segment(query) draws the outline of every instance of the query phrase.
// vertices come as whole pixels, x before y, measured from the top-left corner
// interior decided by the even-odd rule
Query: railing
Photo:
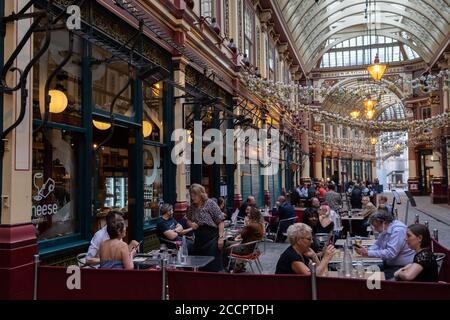
[[[447,254],[442,264],[439,280],[447,283],[430,283],[390,281],[379,281],[379,285],[371,287],[369,283],[371,280],[347,278],[317,277],[314,271],[311,276],[285,275],[236,274],[200,272],[167,269],[166,264],[162,263],[159,270],[130,270],[78,268],[68,269],[64,267],[39,266],[39,257],[35,257],[35,299],[42,300],[125,300],[164,300],[168,299],[177,300],[246,300],[250,299],[261,300],[327,300],[334,299],[365,300],[384,299],[388,300],[409,299],[450,299],[450,250],[433,240],[434,251]]]

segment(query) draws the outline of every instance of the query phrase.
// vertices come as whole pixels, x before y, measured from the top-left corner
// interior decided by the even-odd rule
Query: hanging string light
[[[379,140],[375,137],[373,137],[370,139],[370,143],[373,145],[375,145],[378,141]]]
[[[357,119],[359,117],[360,113],[361,112],[357,110],[353,110],[355,111],[350,112],[350,116],[354,119]]]
[[[372,78],[372,79],[376,81],[380,81],[386,70],[387,66],[386,64],[381,64],[379,58],[378,51],[377,52],[375,56],[373,64],[368,67],[367,68],[368,72]],[[372,25],[371,18],[373,13],[374,18],[375,44],[378,45],[378,41],[376,25],[377,21],[376,20],[376,12],[372,12],[372,7],[371,10],[369,17],[369,26],[368,24],[369,32],[369,44],[370,52],[372,52],[372,47],[371,32],[371,23]],[[373,3],[373,11],[377,10],[376,9],[376,0],[374,0]],[[369,0],[369,6],[371,5],[371,1]],[[378,46],[377,49],[378,50]]]

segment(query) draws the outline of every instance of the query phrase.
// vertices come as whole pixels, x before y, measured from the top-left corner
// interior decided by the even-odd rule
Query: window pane
[[[143,155],[144,169],[144,224],[149,223],[151,219],[157,218],[160,216],[159,207],[163,202],[163,172],[162,167],[163,159],[161,159],[162,152],[159,147],[144,145]]]
[[[45,128],[33,135],[33,163],[32,200],[32,222],[36,228],[38,240],[43,240],[66,236],[77,232],[79,224],[77,209],[79,202],[79,187],[77,184],[78,174],[78,154],[79,142],[83,139],[77,134],[55,129]]]
[[[114,97],[126,84],[129,80],[129,76],[130,76],[127,63],[120,61],[116,61],[108,64],[101,64],[92,66],[93,100],[95,107],[104,111],[109,112],[111,103]],[[120,96],[116,101],[113,112],[130,117],[134,116],[132,96],[132,89],[130,85]],[[105,50],[97,46],[93,46],[93,57],[96,59],[102,59],[109,58],[110,54]]]
[[[215,17],[214,11],[214,7],[213,0],[201,0],[201,6],[200,11],[201,9],[201,15],[205,17],[209,16],[210,17]]]
[[[343,54],[343,62],[344,66],[349,66],[350,64],[350,52],[348,51],[344,51]]]
[[[75,36],[73,44],[74,51],[69,61],[53,78],[48,89],[59,91],[60,95],[64,94],[68,101],[67,106],[61,105],[60,113],[49,112],[48,116],[48,120],[53,122],[62,123],[74,126],[81,126],[81,68],[82,42],[79,37]],[[33,69],[33,115],[34,119],[42,119],[44,112],[45,83],[50,75],[64,59],[69,46],[69,33],[66,31],[53,31],[49,48],[43,56],[38,60]],[[33,39],[33,49],[35,54],[41,48],[45,39],[45,32],[35,32]]]
[[[357,63],[357,55],[356,50],[352,50],[351,52],[350,50],[350,65],[356,65]]]
[[[146,121],[146,126],[143,130],[145,140],[155,141],[163,143],[163,89],[164,83],[160,82],[150,86],[143,82],[142,88],[143,96],[143,121]]]
[[[351,40],[350,38],[350,46],[352,47],[356,46],[356,38],[352,38]]]
[[[357,50],[357,64],[359,65],[364,64],[363,56],[363,52],[365,51],[361,50]]]
[[[330,67],[335,67],[336,65],[336,53],[334,52],[330,52]]]
[[[399,46],[395,46],[394,48],[393,46],[393,61],[398,61],[402,60],[400,58],[400,51]]]
[[[323,55],[322,63],[323,67],[329,67],[329,53],[327,53]]]
[[[341,66],[343,65],[342,56],[342,52],[336,52],[336,57],[337,59],[336,66]]]

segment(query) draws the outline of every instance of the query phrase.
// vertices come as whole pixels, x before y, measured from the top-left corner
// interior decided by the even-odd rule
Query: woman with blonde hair
[[[189,189],[191,202],[186,215],[189,226],[194,229],[195,237],[193,248],[193,255],[210,256],[216,257],[213,261],[201,269],[203,271],[210,271],[217,272],[222,270],[221,256],[220,251],[222,250],[224,243],[224,216],[216,202],[208,198],[207,194],[204,187],[198,184],[192,184]]]
[[[319,222],[316,231],[316,233],[327,233],[331,235],[334,229],[334,223],[330,215],[331,210],[329,206],[324,204],[322,204],[319,209]]]
[[[310,275],[309,262],[315,262],[317,267],[316,272],[319,277],[325,274],[328,268],[328,264],[335,252],[335,248],[331,245],[324,247],[322,260],[319,260],[318,255],[310,248],[313,240],[313,236],[311,227],[302,223],[295,223],[287,228],[287,235],[290,245],[282,254],[279,259],[276,268],[276,274],[295,274]]]

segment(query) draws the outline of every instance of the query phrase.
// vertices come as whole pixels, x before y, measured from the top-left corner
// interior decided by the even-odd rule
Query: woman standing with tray
[[[215,256],[214,260],[204,267],[199,269],[202,271],[207,271],[218,272],[222,270],[221,254],[220,253],[223,247],[224,241],[224,217],[218,205],[213,200],[208,198],[207,194],[204,187],[198,184],[192,184],[190,188],[191,205],[188,208],[186,217],[187,217],[189,226],[194,229],[195,237],[193,248],[193,254],[203,256]]]

